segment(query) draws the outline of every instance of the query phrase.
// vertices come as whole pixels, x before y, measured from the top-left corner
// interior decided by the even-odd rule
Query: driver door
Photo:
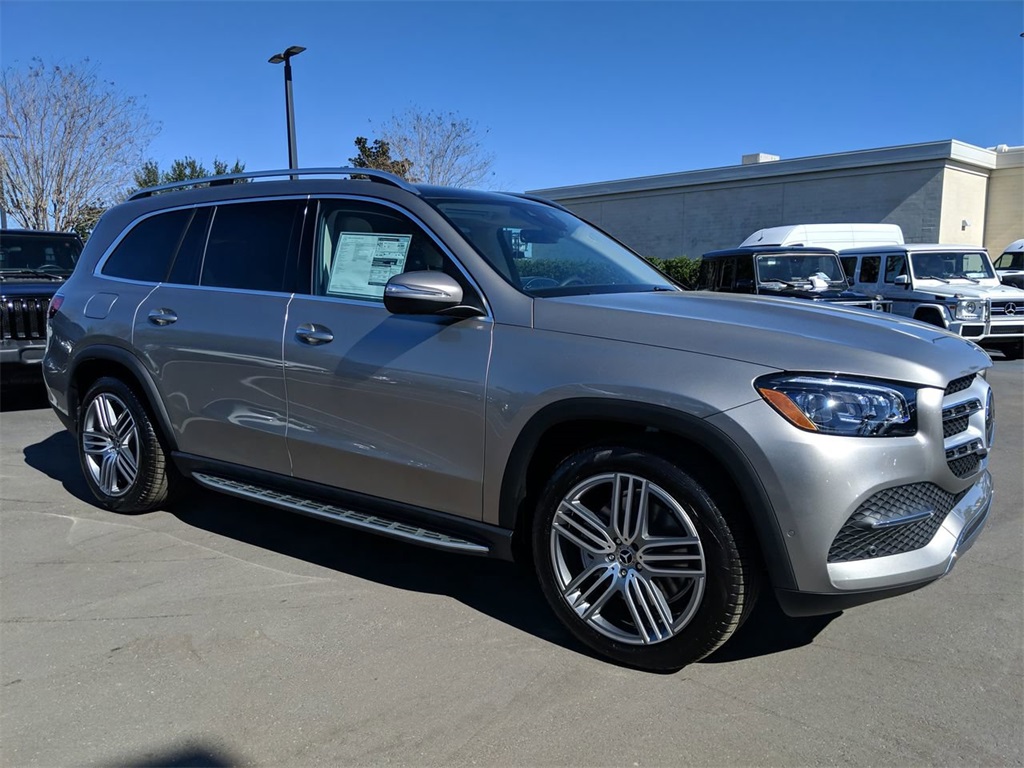
[[[295,477],[336,488],[476,519],[481,518],[484,445],[485,385],[493,328],[490,316],[466,319],[426,315],[393,315],[383,307],[383,287],[389,277],[403,271],[442,269],[463,283],[469,301],[481,301],[479,294],[435,239],[402,210],[380,203],[348,199],[327,199],[319,201],[307,293],[295,295],[290,305],[284,336],[285,379],[289,406],[287,442]]]

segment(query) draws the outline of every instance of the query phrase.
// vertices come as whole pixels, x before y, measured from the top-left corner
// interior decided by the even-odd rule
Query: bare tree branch
[[[141,165],[144,151],[160,127],[150,120],[144,107],[134,98],[115,91],[112,83],[99,81],[95,67],[86,60],[76,65],[48,67],[37,57],[26,71],[5,70],[0,81],[3,104],[3,122],[0,140],[0,204],[26,228],[68,231],[114,201],[132,180],[133,172]]]
[[[462,187],[481,186],[492,173],[494,156],[483,149],[480,135],[474,123],[451,112],[425,111],[417,107],[412,107],[394,116],[380,127],[381,138],[395,155],[411,162],[410,180],[440,185]]]

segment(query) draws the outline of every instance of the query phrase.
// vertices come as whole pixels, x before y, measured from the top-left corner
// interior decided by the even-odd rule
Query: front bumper
[[[20,341],[4,340],[0,349],[0,364],[7,366],[25,365],[38,369],[42,361],[45,351],[45,340],[39,341]]]
[[[985,523],[993,496],[988,453],[996,427],[987,382],[973,374],[951,382],[946,392],[932,387],[918,391],[918,434],[902,438],[845,438],[805,432],[779,424],[781,418],[758,401],[708,419],[730,434],[753,464],[769,500],[778,536],[761,538],[767,564],[784,608],[792,603],[794,615],[826,612],[919,587],[944,575],[973,542]]]
[[[775,589],[776,598],[784,613],[793,618],[828,614],[914,591],[929,584],[948,573],[959,559],[974,543],[988,519],[992,497],[991,479],[986,471],[984,477],[950,513],[929,545],[918,551],[857,563],[828,564],[829,572],[842,592],[818,593],[784,589]]]
[[[976,482],[950,511],[929,543],[922,548],[895,555],[844,562],[832,562],[827,565],[829,579],[836,589],[846,591],[876,590],[902,586],[912,583],[932,581],[946,574],[953,566],[958,557],[967,551],[974,542],[987,520],[993,496],[991,474],[986,470]]]

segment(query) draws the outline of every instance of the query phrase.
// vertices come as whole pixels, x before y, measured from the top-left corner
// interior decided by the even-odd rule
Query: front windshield
[[[58,235],[23,234],[16,232],[4,232],[0,238],[0,274],[9,276],[24,274],[28,276],[35,274],[46,274],[64,276],[71,274],[80,254],[82,246],[80,240],[75,236]]]
[[[950,252],[939,252],[915,253],[911,255],[911,262],[915,279],[933,279],[941,281],[962,280],[976,281],[995,277],[988,255],[982,252],[948,251]]]
[[[998,269],[1012,269],[1017,270],[1024,269],[1024,252],[1006,252],[996,261],[995,266]]]
[[[846,285],[846,277],[837,255],[829,253],[818,254],[769,254],[759,255],[756,259],[758,281],[768,287],[817,287]]]
[[[606,235],[566,211],[534,201],[510,198],[436,198],[430,200],[461,232],[490,265],[515,287],[530,295],[547,296],[678,289],[645,261]]]

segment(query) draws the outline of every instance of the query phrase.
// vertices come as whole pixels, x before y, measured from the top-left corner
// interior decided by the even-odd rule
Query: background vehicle
[[[1008,245],[1001,256],[995,261],[994,265],[997,275],[1002,283],[1024,289],[1024,239],[1019,239]]]
[[[876,312],[841,312],[818,303],[680,290],[634,253],[561,207],[528,196],[416,185],[366,169],[312,169],[221,176],[205,188],[145,190],[102,216],[74,273],[55,298],[44,369],[50,403],[75,436],[86,484],[102,506],[129,514],[166,505],[183,475],[210,489],[453,552],[519,559],[532,565],[551,610],[582,643],[617,662],[647,669],[675,669],[716,650],[748,616],[761,589],[770,589],[791,614],[825,613],[916,588],[945,575],[979,535],[991,506],[990,456],[996,418],[985,370],[992,361],[976,346],[945,332]]]
[[[82,240],[74,233],[5,229],[0,232],[0,372],[4,382],[39,377],[41,370],[40,365],[45,348],[47,311],[52,297],[57,289],[72,272],[83,247]]]
[[[972,245],[911,244],[900,246],[853,249],[841,252],[839,257],[852,266],[854,285],[861,290],[875,292],[893,301],[893,312],[938,326],[983,345],[1000,349],[1009,357],[1021,357],[1024,340],[1024,290],[1001,284],[984,249]]]
[[[821,223],[817,224],[786,225],[758,230],[743,241],[739,247],[758,246],[814,246],[827,248],[837,251],[844,249],[860,247],[904,244],[904,238],[901,228],[894,224],[850,223]]]
[[[825,248],[786,246],[752,246],[708,252],[702,256],[696,289],[736,293],[747,293],[821,301],[843,306],[891,311],[891,303],[850,290],[848,280],[836,252]]]

